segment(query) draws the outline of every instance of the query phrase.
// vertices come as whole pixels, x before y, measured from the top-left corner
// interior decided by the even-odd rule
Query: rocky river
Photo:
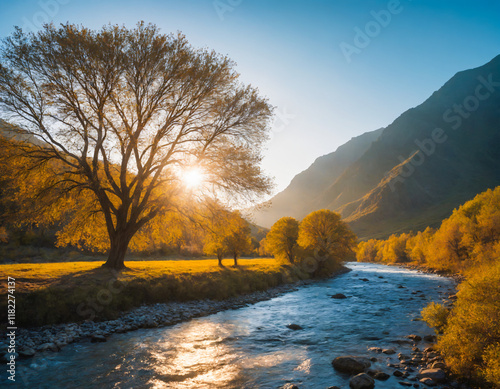
[[[441,388],[457,386],[437,376],[430,378],[422,375],[421,370],[433,370],[439,375],[444,373],[442,360],[432,349],[433,331],[419,320],[420,310],[431,301],[448,303],[456,285],[453,279],[397,267],[360,263],[348,263],[350,272],[322,281],[278,288],[222,302],[208,301],[162,304],[138,308],[113,321],[102,323],[89,322],[48,327],[20,332],[16,387],[35,388],[333,388],[348,388],[357,372],[331,363],[349,355],[364,366],[358,373],[365,372],[359,380],[371,378],[376,388],[426,387],[432,385]]]

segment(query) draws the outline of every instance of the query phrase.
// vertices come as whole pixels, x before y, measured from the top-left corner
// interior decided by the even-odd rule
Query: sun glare
[[[197,168],[198,167],[193,167],[184,172],[183,176],[182,178],[185,184],[188,188],[196,188],[200,186],[203,182],[204,180],[204,175],[201,169]]]

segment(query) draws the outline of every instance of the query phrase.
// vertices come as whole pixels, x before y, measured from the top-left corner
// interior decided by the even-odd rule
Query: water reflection
[[[290,363],[296,365],[294,370],[309,374],[312,359],[304,359],[303,352],[291,354],[282,350],[253,355],[244,350],[237,343],[240,339],[251,335],[250,323],[236,324],[232,322],[215,323],[201,319],[187,324],[176,330],[165,334],[151,347],[150,356],[154,371],[153,378],[147,383],[153,388],[214,388],[243,387],[248,380],[249,371],[264,370],[278,366],[284,363]],[[297,365],[297,362],[304,361]]]
[[[240,352],[231,346],[225,339],[231,339],[236,331],[234,324],[226,326],[219,323],[203,322],[201,323],[191,323],[187,328],[183,328],[182,333],[166,334],[159,340],[155,350],[151,354],[153,367],[155,371],[155,379],[150,381],[154,388],[162,388],[173,387],[180,388],[209,387],[223,387],[228,383],[234,381],[238,376],[240,368],[237,362],[241,357]]]

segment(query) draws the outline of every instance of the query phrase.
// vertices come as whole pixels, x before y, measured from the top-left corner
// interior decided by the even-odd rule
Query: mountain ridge
[[[278,200],[278,207],[271,206],[272,214],[276,220],[282,216],[293,216],[299,218],[316,209],[327,208],[339,212],[361,238],[382,237],[403,230],[418,230],[437,223],[451,213],[453,209],[482,191],[500,184],[500,54],[486,64],[475,68],[458,72],[421,104],[402,113],[375,138],[364,152],[352,156],[348,166],[340,166],[342,172],[332,180],[320,184],[313,181],[319,174],[301,179],[306,182],[309,178],[311,190],[318,187],[322,190],[302,199],[301,212],[296,212],[296,206],[287,208],[286,199],[289,192],[300,192],[300,188],[291,185],[272,200]],[[313,165],[300,174],[306,176]],[[263,220],[257,215],[256,222]]]

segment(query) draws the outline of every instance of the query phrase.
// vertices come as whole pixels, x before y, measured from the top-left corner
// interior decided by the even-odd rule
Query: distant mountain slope
[[[458,73],[422,104],[405,112],[383,131],[378,139],[346,168],[338,178],[323,183],[323,188],[302,205],[303,214],[321,208],[327,208],[339,211],[361,238],[374,237],[385,237],[391,233],[424,228],[429,225],[435,225],[451,214],[452,210],[478,193],[500,184],[500,55],[483,66]],[[294,216],[292,212],[285,212],[285,204],[280,202],[282,213]]]
[[[322,192],[344,172],[344,170],[360,157],[382,133],[383,129],[379,129],[353,138],[345,144],[339,147],[336,151],[318,158],[315,161],[309,168],[295,176],[287,188],[272,198],[270,207],[254,212],[253,218],[258,225],[269,227],[277,220],[284,216],[292,216],[296,218],[301,219],[311,212],[311,205],[315,197]]]

